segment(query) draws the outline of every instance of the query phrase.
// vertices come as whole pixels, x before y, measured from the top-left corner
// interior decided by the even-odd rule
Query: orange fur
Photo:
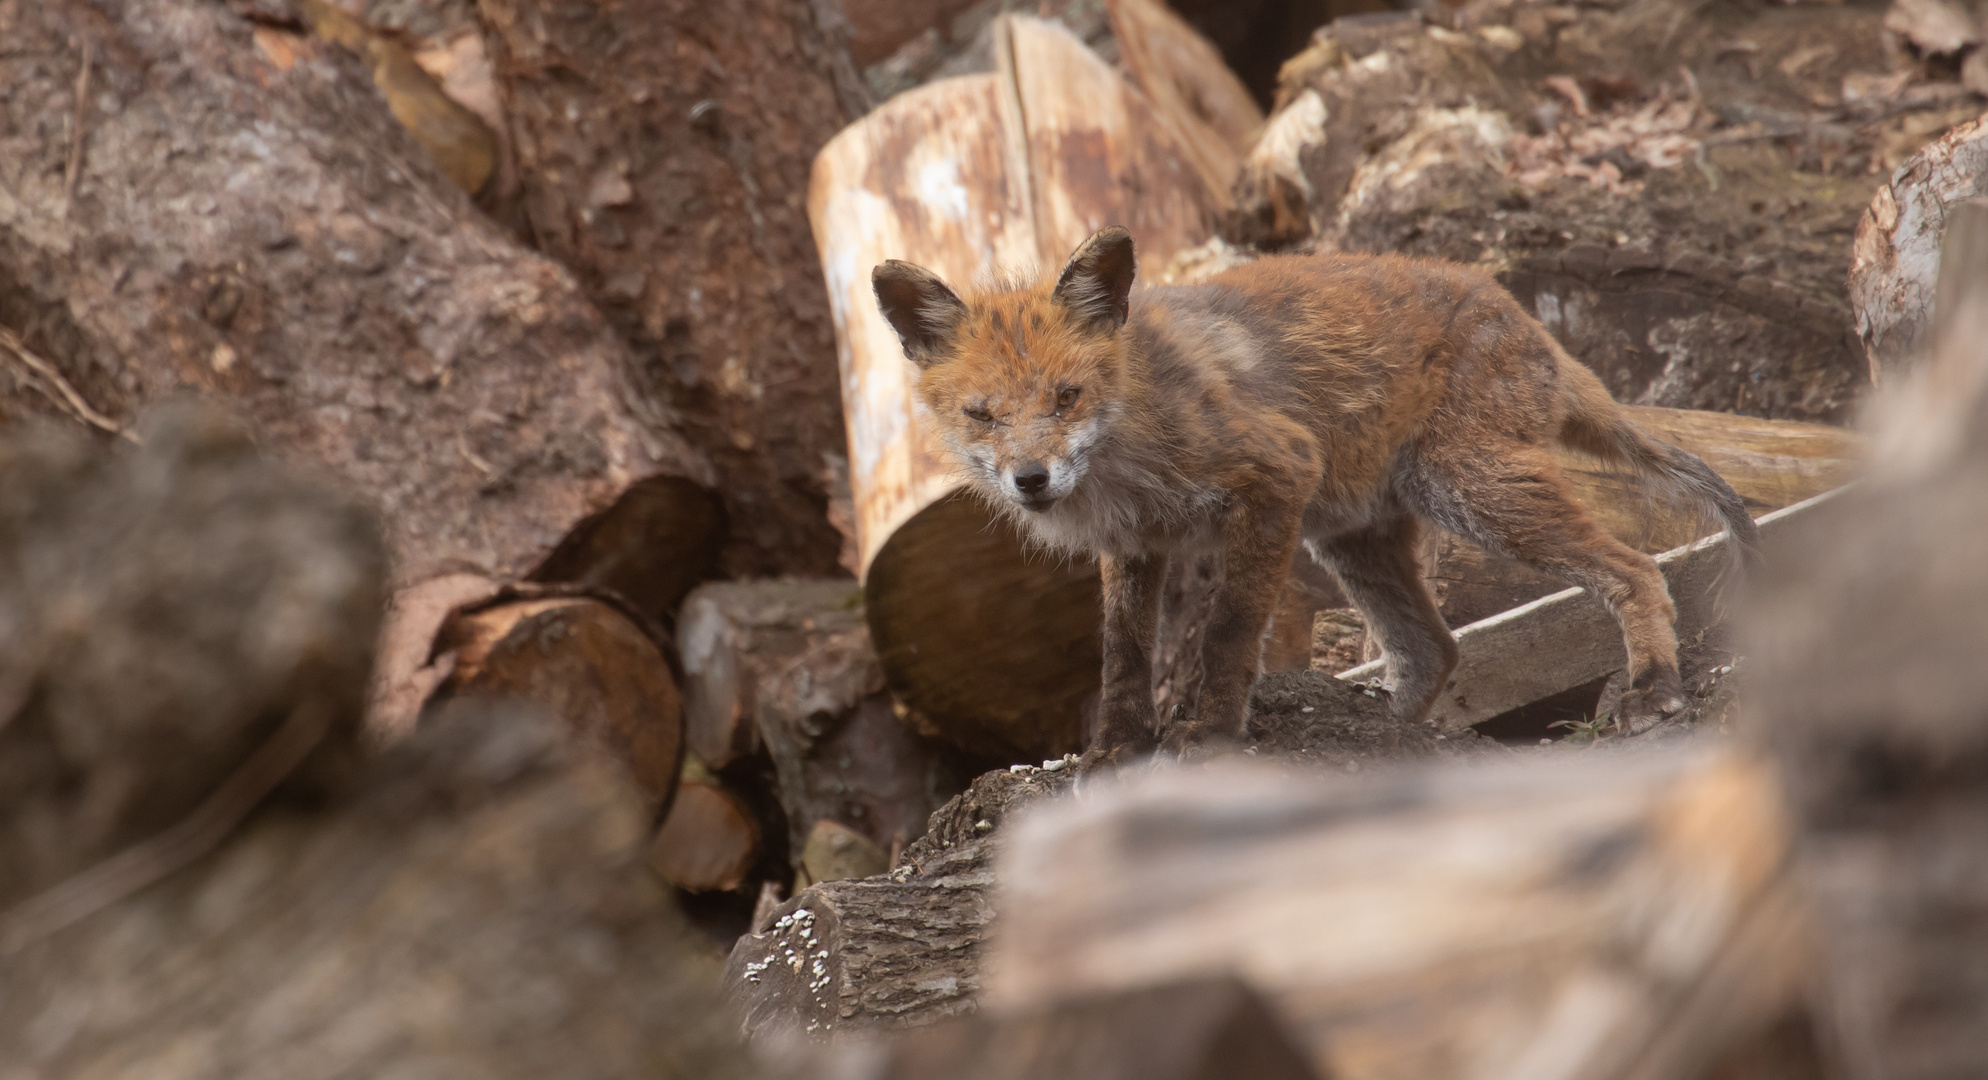
[[[1105,686],[1093,766],[1159,745],[1177,752],[1240,736],[1270,610],[1300,543],[1337,574],[1387,655],[1394,711],[1407,722],[1424,720],[1456,663],[1456,646],[1421,581],[1415,554],[1420,517],[1595,591],[1619,617],[1630,662],[1625,711],[1642,720],[1681,707],[1672,604],[1655,563],[1599,529],[1573,500],[1549,447],[1558,441],[1631,468],[1716,510],[1746,546],[1754,529],[1737,496],[1695,457],[1655,440],[1626,421],[1592,373],[1575,361],[1494,280],[1472,267],[1394,256],[1269,256],[1197,285],[1132,288],[1135,267],[1130,235],[1108,228],[1085,242],[1056,281],[956,294],[928,272],[893,260],[873,275],[880,303],[921,372],[917,391],[976,489],[1038,545],[1099,558],[1105,594]],[[1150,687],[1156,599],[1171,559],[1220,551],[1226,575],[1203,645],[1204,687],[1189,713],[1157,732]]]

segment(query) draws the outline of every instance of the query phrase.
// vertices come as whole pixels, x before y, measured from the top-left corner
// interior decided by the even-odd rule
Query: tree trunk
[[[383,658],[375,702],[399,712],[374,718],[380,730],[406,730],[418,705],[425,626],[398,626],[402,618],[440,616],[416,591],[453,574],[504,582],[531,575],[575,526],[617,515],[631,486],[667,473],[687,482],[642,489],[642,518],[706,521],[708,466],[677,433],[677,415],[635,377],[628,352],[564,270],[520,248],[439,175],[344,48],[192,0],[127,0],[104,7],[59,0],[0,9],[0,36],[14,45],[0,61],[0,131],[13,147],[0,166],[0,415],[40,412],[121,430],[144,402],[189,392],[222,399],[249,419],[259,440],[290,460],[316,465],[374,502],[385,524],[397,594],[387,635],[403,651]],[[691,527],[682,539],[611,552],[625,577],[648,578],[638,565],[699,565],[706,532]],[[560,573],[585,581],[596,569],[575,557]]]

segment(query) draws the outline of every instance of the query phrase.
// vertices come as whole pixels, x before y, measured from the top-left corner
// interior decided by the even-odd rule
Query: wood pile
[[[1988,1073],[1987,890],[1976,563],[1988,283],[1988,31],[1953,0],[1857,4],[1316,0],[766,0],[573,5],[531,0],[0,0],[0,814],[0,1076],[436,1073],[603,1076],[1462,1078],[1918,1078]],[[1463,656],[1428,725],[1389,719],[1386,663],[1332,576],[1301,555],[1264,642],[1244,748],[1214,765],[1078,776],[1100,670],[1097,568],[1041,557],[967,495],[913,399],[915,374],[871,297],[870,267],[900,257],[959,281],[1050,266],[1103,224],[1132,230],[1144,280],[1194,282],[1270,252],[1407,251],[1486,267],[1655,434],[1702,457],[1744,497],[1769,546],[1745,576],[1711,525],[1572,453],[1560,460],[1581,501],[1612,535],[1658,558],[1678,610],[1688,708],[1648,733],[1610,723],[1624,659],[1614,620],[1596,597],[1431,529],[1421,567]],[[1179,566],[1164,590],[1155,709],[1198,693],[1201,635],[1222,567]]]

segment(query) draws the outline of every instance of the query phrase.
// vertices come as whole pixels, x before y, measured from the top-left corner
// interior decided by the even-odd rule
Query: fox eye
[[[966,416],[976,421],[984,423],[991,422],[993,418],[991,413],[983,407],[975,406],[968,406],[963,409]]]
[[[1058,408],[1067,408],[1073,405],[1079,398],[1081,391],[1081,387],[1065,387],[1060,392],[1056,400]]]

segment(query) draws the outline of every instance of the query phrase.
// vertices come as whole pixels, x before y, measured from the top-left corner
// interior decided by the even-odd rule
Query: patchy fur
[[[1053,283],[1002,282],[959,295],[926,270],[892,260],[874,272],[879,302],[921,372],[918,392],[975,490],[1036,544],[1070,555],[1099,557],[1105,597],[1105,687],[1092,766],[1160,745],[1178,752],[1240,735],[1269,615],[1299,543],[1337,574],[1386,652],[1397,717],[1424,720],[1456,664],[1456,646],[1422,583],[1414,552],[1423,519],[1595,591],[1619,618],[1630,661],[1629,719],[1650,719],[1680,707],[1673,606],[1654,562],[1597,527],[1573,500],[1549,447],[1558,442],[1638,472],[1654,486],[1709,507],[1748,548],[1755,530],[1737,495],[1696,457],[1654,439],[1628,422],[1590,371],[1570,358],[1497,282],[1472,267],[1394,256],[1272,256],[1230,270],[1201,285],[1132,288],[1135,268],[1131,236],[1113,227],[1090,238]],[[1205,678],[1198,703],[1159,734],[1150,683],[1158,595],[1170,561],[1220,551],[1226,578],[1202,647]]]

